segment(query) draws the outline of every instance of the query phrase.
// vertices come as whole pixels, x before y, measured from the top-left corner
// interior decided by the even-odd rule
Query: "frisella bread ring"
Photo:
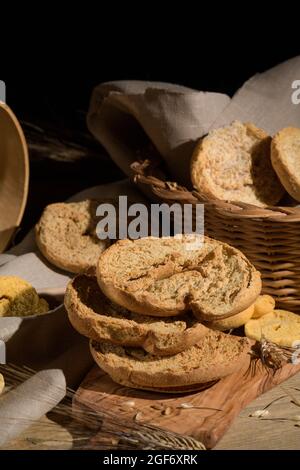
[[[299,165],[300,153],[300,128],[289,127],[281,130],[275,135],[272,141],[272,147],[271,157],[273,166],[282,184],[291,196],[299,202],[300,200],[300,169]]]
[[[98,238],[96,233],[97,223],[96,210],[100,202],[95,200],[85,200],[85,201],[70,203],[57,203],[48,205],[45,209],[38,223],[35,228],[36,242],[40,250],[47,260],[57,267],[75,273],[81,272],[95,266],[99,256],[110,244],[109,240],[102,240]]]
[[[168,237],[159,238],[147,237],[137,240],[122,240],[111,246],[100,256],[97,267],[97,277],[99,285],[104,294],[114,302],[134,312],[154,316],[170,316],[179,315],[191,309],[197,318],[203,321],[211,321],[226,318],[244,310],[254,303],[261,290],[261,283],[260,274],[240,251],[224,243],[205,237],[203,243],[191,248],[189,244],[190,239],[187,235],[180,238]]]
[[[271,164],[271,137],[251,123],[243,123],[235,121],[228,126],[213,130],[199,142],[194,151],[191,162],[191,177],[194,187],[202,194],[211,199],[217,199],[248,203],[258,206],[273,205],[279,202],[285,191],[278,178]]]
[[[172,356],[162,357],[149,354],[139,348],[129,348],[113,345],[107,342],[90,342],[91,352],[96,362],[115,382],[135,388],[149,389],[171,387],[190,387],[194,384],[207,384],[233,373],[243,366],[250,348],[247,338],[243,338],[209,330],[208,334],[197,344],[182,352]]]
[[[95,276],[84,274],[78,274],[67,286],[65,297],[65,306],[72,324],[77,331],[89,338],[98,341],[109,341],[117,345],[142,347],[151,354],[166,355],[175,354],[194,345],[208,332],[207,328],[196,320],[190,312],[177,317],[160,318],[137,314],[115,304],[108,299],[102,292],[99,287]]]

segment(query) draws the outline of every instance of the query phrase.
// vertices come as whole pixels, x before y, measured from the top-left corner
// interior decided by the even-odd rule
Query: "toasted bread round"
[[[107,340],[117,345],[121,345],[141,347],[152,354],[165,355],[175,354],[194,345],[207,333],[208,329],[203,325],[195,320],[192,315],[184,314],[175,318],[160,319],[144,315],[136,314],[111,302],[102,292],[98,286],[96,277],[85,274],[78,274],[67,286],[65,297],[65,306],[72,324],[77,331],[91,339],[98,341]]]
[[[95,200],[85,200],[85,201],[73,203],[57,203],[48,205],[45,209],[38,223],[35,228],[36,242],[40,250],[47,260],[54,265],[64,270],[75,273],[81,272],[95,266],[100,255],[110,244],[109,240],[102,240],[97,237],[96,230],[97,221],[96,214],[96,210],[100,202]]]
[[[245,310],[225,319],[221,320],[217,320],[206,324],[207,327],[210,328],[222,331],[225,331],[233,329],[238,328],[246,323],[252,318],[254,311],[254,304],[253,304]]]
[[[207,136],[201,139],[194,151],[191,162],[191,177],[194,187],[203,195],[211,199],[216,199],[247,203],[259,206],[274,205],[281,199],[285,191],[272,167],[270,155],[271,138],[262,130],[250,123],[243,123],[235,121],[228,126],[211,131]]]
[[[256,300],[254,304],[254,312],[252,318],[256,319],[261,317],[266,314],[272,312],[275,308],[275,302],[274,298],[269,295],[260,295]]]
[[[128,348],[120,346],[116,346],[106,342],[99,343],[91,341],[91,351],[95,361],[116,383],[129,384],[135,388],[147,388],[184,387],[196,384],[205,384],[217,380],[238,370],[243,365],[249,350],[249,343],[247,339],[229,335],[217,331],[209,330],[208,334],[197,344],[188,349],[173,356],[161,357],[150,354],[139,348]]]
[[[202,244],[191,247],[189,235],[181,238],[169,237],[160,238],[148,237],[137,240],[121,240],[109,248],[100,256],[97,268],[97,277],[100,287],[107,297],[116,303],[134,312],[155,316],[172,316],[181,314],[191,309],[197,318],[204,321],[210,321],[228,317],[248,308],[255,300],[261,291],[261,283],[260,274],[240,251],[224,243],[205,237]]]
[[[249,338],[259,341],[263,338],[280,346],[287,347],[294,347],[297,341],[299,346],[300,342],[300,316],[291,312],[283,310],[274,310],[274,311],[266,314],[260,318],[251,320],[245,324],[245,335]]]
[[[273,137],[271,148],[271,156],[272,164],[282,184],[290,195],[299,202],[300,200],[300,164],[299,166],[300,158],[300,128],[287,127],[281,130]]]

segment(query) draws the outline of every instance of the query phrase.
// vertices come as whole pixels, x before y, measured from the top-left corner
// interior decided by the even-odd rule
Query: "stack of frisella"
[[[82,334],[90,338],[90,348],[95,361],[114,381],[124,386],[140,389],[171,393],[200,390],[213,384],[218,380],[242,368],[249,359],[250,342],[239,329],[252,318],[275,308],[270,296],[260,296],[261,288],[260,274],[240,251],[228,245],[206,237],[199,243],[191,245],[190,236],[160,238],[148,237],[137,240],[120,240],[103,251],[98,258],[94,272],[79,273],[67,286],[65,304],[71,323]]]
[[[266,340],[280,347],[294,347],[300,336],[300,317],[284,310],[275,310],[275,300],[268,295],[260,295],[262,286],[260,274],[243,253],[229,244],[206,237],[200,242],[187,235],[180,237],[146,237],[135,240],[105,240],[98,234],[96,213],[98,205],[107,201],[86,200],[81,202],[52,204],[46,208],[36,228],[36,243],[44,257],[55,266],[76,274],[66,289],[65,304],[70,320],[75,329],[90,339],[91,352],[96,362],[115,382],[128,387],[171,393],[204,389],[220,379],[249,365],[249,353],[254,341]],[[276,204],[285,196],[286,189],[295,200],[300,201],[300,174],[298,166],[293,166],[299,155],[300,129],[282,129],[273,139],[252,124],[235,122],[228,126],[211,132],[196,146],[191,162],[191,179],[194,186],[207,200],[211,198],[216,206],[229,200],[242,202],[236,211],[247,205],[249,212],[245,220],[257,213],[255,207],[265,212],[265,205]],[[224,231],[236,231],[235,241],[241,242],[249,239],[249,258],[253,252],[252,240],[254,224],[248,232],[236,230],[237,219],[228,218],[234,206],[230,205],[226,219],[219,218],[213,230],[206,230],[211,219],[207,218],[205,231],[221,239]],[[265,292],[274,292],[268,288],[269,277],[277,282],[283,274],[281,260],[277,272],[273,275],[273,254],[267,264],[260,258],[266,253],[274,253],[268,247],[257,251],[257,265],[262,271]],[[287,250],[289,266],[295,257]],[[263,236],[258,239],[270,241],[269,233]],[[276,236],[274,241],[276,252],[280,239]],[[292,231],[292,243],[294,248],[296,231]],[[280,302],[284,298],[279,294],[276,299]],[[277,284],[286,286],[282,280]]]

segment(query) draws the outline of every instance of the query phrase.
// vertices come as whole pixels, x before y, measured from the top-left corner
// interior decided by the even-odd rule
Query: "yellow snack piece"
[[[274,298],[269,295],[260,295],[257,299],[254,304],[254,313],[252,318],[259,318],[268,313],[269,313],[273,311],[275,307],[275,302]]]
[[[0,276],[0,317],[9,316],[24,316],[33,315],[37,313],[44,313],[46,304],[44,300],[41,306],[39,297],[35,289],[26,281],[16,276]]]
[[[300,340],[300,316],[291,312],[283,310],[275,310],[272,312],[268,313],[257,319],[250,319],[245,325],[245,335],[249,338],[259,341],[263,338],[280,346],[289,347],[295,346],[295,342]]]
[[[0,396],[3,391],[5,387],[5,385],[4,378],[2,374],[0,374]]]
[[[8,299],[4,298],[0,298],[0,317],[6,316],[5,315],[6,313],[9,309],[10,301]]]
[[[243,325],[251,319],[254,312],[254,304],[249,307],[241,312],[230,317],[222,320],[218,320],[213,322],[208,323],[207,326],[210,328],[219,330],[223,331],[232,329],[237,328]]]
[[[44,299],[40,298],[42,299],[39,299],[39,303],[37,308],[35,312],[33,313],[37,314],[41,314],[45,313],[49,311],[49,306],[48,302]]]

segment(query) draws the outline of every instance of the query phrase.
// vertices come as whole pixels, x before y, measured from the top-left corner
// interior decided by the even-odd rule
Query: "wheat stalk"
[[[68,388],[66,394],[65,399],[51,411],[50,415],[59,421],[65,421],[67,429],[73,437],[73,448],[80,449],[145,449],[158,450],[167,449],[190,450],[205,450],[205,446],[200,442],[193,438],[185,436],[147,424],[123,419],[112,412],[107,410],[99,412],[91,410],[93,403],[86,401],[83,410],[77,410],[72,408],[72,403],[75,391]],[[15,387],[31,377],[36,372],[26,366],[22,367],[10,364],[5,366],[0,366],[0,372],[4,374],[8,386]],[[62,442],[59,438],[57,430],[57,426],[50,422],[35,422],[35,426],[38,426],[39,431],[46,431],[47,438],[41,438],[37,444],[45,449],[49,443]],[[47,401],[51,405],[51,396],[47,397],[43,396],[43,402]],[[28,425],[34,424],[28,419]]]
[[[258,363],[260,361],[265,370],[269,373],[275,374],[284,364],[289,363],[293,363],[293,358],[295,354],[299,352],[300,348],[299,346],[294,348],[292,347],[287,347],[279,346],[272,342],[267,340],[263,337],[259,342],[258,340],[252,348],[250,353],[251,359],[249,369],[247,373],[249,372],[253,375],[255,375]]]

